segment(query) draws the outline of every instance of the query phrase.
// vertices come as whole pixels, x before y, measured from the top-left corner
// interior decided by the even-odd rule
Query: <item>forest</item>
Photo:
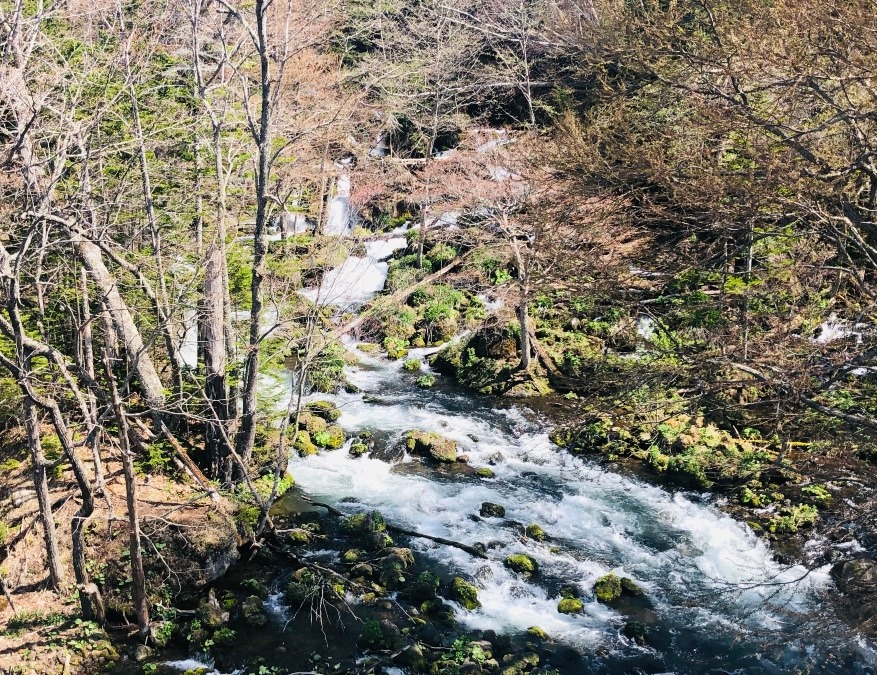
[[[0,0],[0,673],[571,675],[585,673],[873,673],[877,663],[877,24],[865,0]]]

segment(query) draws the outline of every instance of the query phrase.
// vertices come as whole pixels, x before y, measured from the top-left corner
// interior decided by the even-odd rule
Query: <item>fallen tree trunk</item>
[[[489,559],[486,553],[474,547],[455,541],[440,537],[422,533],[392,525],[388,523],[386,525],[388,531],[407,536],[426,539],[444,545],[456,548],[465,552],[475,557],[483,559]],[[340,517],[346,517],[347,514],[330,505],[305,498],[305,500],[314,505],[324,508],[331,514]]]
[[[447,266],[406,288],[386,296],[382,296],[378,298],[356,318],[337,328],[332,334],[332,338],[336,339],[356,329],[372,314],[381,307],[406,301],[410,295],[420,288],[431,283],[461,266],[468,254],[466,254]]]

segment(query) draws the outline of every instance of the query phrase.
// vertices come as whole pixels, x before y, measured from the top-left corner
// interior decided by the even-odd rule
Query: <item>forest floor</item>
[[[64,471],[52,476],[49,485],[66,579],[60,593],[51,591],[43,538],[24,437],[12,431],[0,441],[0,521],[8,528],[0,572],[13,592],[11,605],[7,597],[0,597],[0,674],[33,673],[37,674],[102,672],[114,667],[121,657],[112,644],[136,628],[126,590],[130,582],[128,559],[128,531],[124,476],[120,462],[111,460],[105,465],[107,494],[96,498],[95,511],[86,529],[88,569],[91,579],[111,588],[104,596],[111,636],[95,624],[78,619],[79,602],[70,559],[71,521],[80,505],[72,472]],[[197,486],[163,474],[150,474],[138,486],[138,500],[144,536],[144,557],[150,580],[150,592],[154,605],[169,605],[173,596],[205,585],[237,557],[237,537],[232,517],[233,505],[222,499],[215,503]],[[90,453],[81,453],[89,473],[94,471]]]

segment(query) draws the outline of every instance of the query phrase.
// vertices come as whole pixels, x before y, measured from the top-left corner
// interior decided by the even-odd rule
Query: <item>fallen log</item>
[[[356,318],[335,329],[332,334],[332,338],[336,339],[358,328],[369,316],[382,307],[406,301],[410,295],[420,288],[431,283],[461,266],[469,254],[465,254],[447,266],[429,275],[423,279],[408,287],[386,296],[380,296]]]
[[[406,536],[426,539],[442,545],[453,547],[468,553],[474,557],[485,559],[489,559],[486,553],[472,546],[441,537],[426,534],[400,527],[387,523],[386,526],[388,531]],[[305,500],[316,506],[324,508],[331,514],[340,517],[344,517],[348,515],[332,506],[327,504],[307,499]]]

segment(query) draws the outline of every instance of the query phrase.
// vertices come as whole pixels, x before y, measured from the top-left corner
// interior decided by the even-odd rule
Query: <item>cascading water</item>
[[[875,654],[849,634],[829,647],[804,633],[805,618],[818,609],[820,594],[831,587],[826,571],[782,566],[774,560],[767,545],[744,526],[693,494],[674,493],[610,471],[560,450],[550,442],[546,425],[520,407],[470,394],[440,377],[437,388],[421,390],[399,364],[357,353],[361,364],[348,370],[348,380],[361,391],[328,396],[343,410],[339,423],[353,434],[367,429],[390,444],[400,443],[406,430],[434,431],[456,440],[474,466],[492,465],[493,479],[437,471],[409,459],[394,465],[369,456],[353,459],[343,450],[291,461],[290,468],[305,493],[350,512],[376,508],[395,524],[467,544],[486,544],[490,560],[477,559],[460,550],[417,539],[410,544],[437,569],[468,577],[478,585],[481,608],[471,611],[456,606],[459,621],[470,628],[518,634],[535,625],[582,654],[601,655],[571,662],[570,674],[603,667],[645,669],[640,671],[781,673],[808,666],[814,672],[854,672],[870,672]],[[359,307],[383,287],[387,266],[379,260],[405,244],[403,238],[370,243],[365,258],[352,258],[326,275],[320,288],[308,291],[314,301],[347,309]],[[650,608],[636,617],[648,623],[649,648],[623,637],[624,615],[596,601],[591,590],[595,580],[610,571],[630,577],[644,589]],[[527,553],[539,563],[540,575],[526,581],[505,568],[502,561],[513,553]],[[561,586],[575,585],[585,605],[582,615],[565,615],[557,611]],[[505,505],[506,519],[478,517],[482,501]],[[544,544],[520,536],[529,523],[538,523],[551,535]],[[430,350],[412,350],[411,357],[424,357]]]
[[[335,306],[339,312],[352,311],[362,306],[383,289],[386,280],[389,265],[385,260],[395,251],[405,247],[407,242],[404,236],[394,236],[385,240],[373,240],[366,243],[366,255],[361,257],[349,256],[339,267],[326,272],[319,287],[303,290],[301,294],[320,306]]]
[[[590,589],[598,577],[611,571],[633,578],[645,591],[652,608],[648,613],[650,643],[657,651],[650,656],[679,672],[702,672],[728,663],[757,672],[786,672],[791,665],[821,664],[827,655],[796,634],[803,616],[817,607],[820,591],[829,584],[825,570],[808,573],[803,567],[784,567],[775,562],[768,547],[744,526],[693,496],[670,492],[606,470],[558,449],[551,443],[543,425],[517,407],[494,407],[496,402],[471,396],[447,382],[424,392],[398,364],[361,355],[361,366],[350,369],[349,378],[363,393],[330,396],[343,412],[339,423],[352,433],[368,428],[391,443],[400,443],[406,429],[433,430],[457,441],[474,466],[493,465],[494,479],[447,475],[409,461],[394,465],[368,457],[353,459],[344,450],[292,461],[290,467],[303,491],[351,512],[377,508],[391,523],[471,545],[480,542],[487,545],[490,561],[477,559],[460,550],[417,540],[412,544],[435,565],[468,577],[479,585],[482,608],[472,611],[457,607],[459,621],[474,629],[519,633],[534,625],[543,628],[555,639],[587,653],[603,647],[613,649],[618,659],[636,662],[647,651],[621,636],[625,617],[595,600]],[[525,581],[502,566],[505,556],[525,552],[539,562],[540,574],[532,581]],[[582,615],[558,614],[559,589],[564,585],[576,585],[586,606]],[[506,506],[506,519],[478,518],[480,504],[488,500]],[[523,526],[537,522],[550,534],[550,542],[540,543],[521,537]]]

